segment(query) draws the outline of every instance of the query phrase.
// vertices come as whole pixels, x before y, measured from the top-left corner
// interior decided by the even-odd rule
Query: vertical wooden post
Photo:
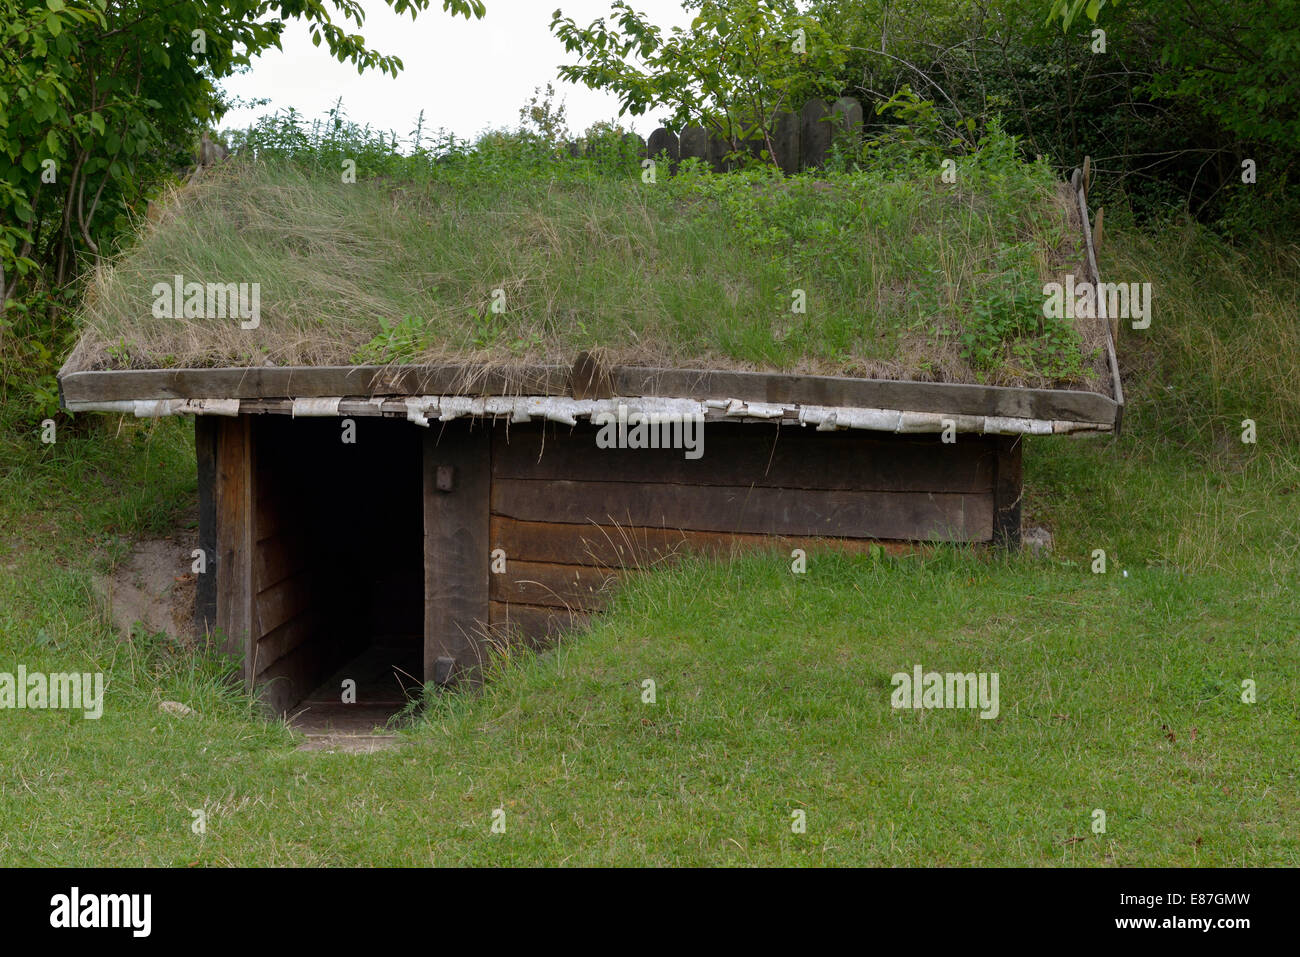
[[[254,633],[253,551],[254,547],[253,510],[254,482],[252,428],[249,415],[241,415],[234,418],[222,418],[217,426],[216,447],[216,539],[217,565],[216,626],[222,637],[222,651],[242,657],[243,678],[250,683],[253,675],[252,657],[257,637]]]
[[[832,131],[830,124],[824,120],[830,112],[825,100],[818,98],[812,98],[806,103],[800,113],[800,169],[823,168],[831,141]]]
[[[855,97],[841,96],[831,106],[834,129],[841,129],[857,136],[861,134],[863,128],[864,114],[862,105]]]
[[[703,127],[687,127],[682,131],[679,141],[679,151],[680,159],[694,158],[706,159],[708,154],[708,133]]]
[[[652,132],[647,141],[647,152],[650,158],[657,158],[662,152],[667,154],[669,165],[668,173],[676,173],[680,154],[678,137],[669,130],[661,127]]]
[[[996,436],[992,438],[995,465],[994,474],[994,505],[993,542],[995,546],[1010,549],[1019,549],[1021,542],[1021,503],[1023,488],[1022,459],[1022,438],[1018,436]]]
[[[622,139],[625,147],[634,147],[637,155],[639,159],[647,158],[646,143],[639,135],[634,132],[623,133]]]
[[[777,115],[773,133],[773,143],[776,153],[774,160],[785,173],[792,175],[799,172],[800,152],[800,128],[801,120],[800,115],[789,111],[782,111]]]
[[[204,562],[204,572],[197,576],[194,624],[196,636],[201,640],[209,640],[217,625],[216,615],[217,601],[217,542],[216,483],[218,422],[214,416],[196,415],[194,419],[196,460],[198,485],[198,546],[202,553]]]
[[[445,684],[474,671],[483,663],[481,641],[489,623],[489,540],[491,475],[491,430],[479,422],[475,428],[469,422],[429,427],[424,444],[425,587],[424,681]]]

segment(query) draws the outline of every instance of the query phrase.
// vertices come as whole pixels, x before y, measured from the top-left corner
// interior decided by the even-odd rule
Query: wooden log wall
[[[1014,438],[963,434],[948,445],[939,436],[823,431],[793,426],[722,422],[705,427],[702,457],[690,459],[682,449],[601,449],[596,444],[597,426],[463,421],[420,427],[401,421],[367,421],[374,433],[363,455],[337,450],[338,420],[245,415],[216,424],[214,483],[217,566],[217,623],[232,650],[243,649],[245,675],[274,713],[293,706],[376,634],[407,633],[423,655],[424,680],[444,683],[475,674],[493,640],[542,641],[603,608],[620,579],[688,552],[717,555],[752,547],[864,550],[880,543],[896,551],[924,541],[1019,544],[1020,442]]]
[[[704,455],[691,461],[679,450],[597,449],[594,427],[498,426],[492,434],[489,548],[505,553],[505,572],[489,575],[489,622],[496,629],[511,628],[534,642],[603,607],[611,587],[630,570],[651,566],[685,550],[716,554],[743,547],[780,545],[782,549],[822,545],[861,549],[880,541],[1018,542],[1019,444],[963,434],[955,444],[943,445],[938,436],[875,435],[747,424],[720,424],[707,427]],[[997,499],[1014,498],[1014,508]]]
[[[839,130],[859,137],[864,129],[864,109],[856,98],[845,96],[830,103],[820,98],[810,99],[799,111],[781,111],[776,115],[771,132],[774,163],[787,173],[823,168],[829,153],[835,133]],[[702,127],[694,126],[682,130],[680,136],[667,128],[657,128],[641,146],[641,155],[658,159],[666,153],[670,172],[675,171],[680,160],[693,157],[708,163],[717,173],[728,169],[727,154],[733,151],[733,144]],[[738,145],[740,150],[756,155],[767,146],[760,135]]]

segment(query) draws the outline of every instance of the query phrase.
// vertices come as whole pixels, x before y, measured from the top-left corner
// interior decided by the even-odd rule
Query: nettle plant
[[[666,33],[623,0],[612,3],[613,24],[600,17],[584,29],[556,9],[550,29],[580,61],[559,67],[560,78],[619,96],[620,114],[641,115],[654,108],[671,111],[663,124],[677,130],[698,124],[730,143],[734,154],[741,154],[746,144],[758,141],[760,158],[768,162],[774,154],[773,138],[778,117],[783,110],[799,110],[810,97],[838,89],[848,47],[833,38],[817,19],[802,13],[792,0],[683,0],[683,9],[697,11],[689,29],[675,28]]]

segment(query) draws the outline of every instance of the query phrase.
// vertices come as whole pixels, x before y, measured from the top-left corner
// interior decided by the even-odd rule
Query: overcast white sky
[[[408,15],[398,16],[381,0],[360,0],[367,17],[361,29],[335,18],[349,32],[362,34],[370,48],[402,58],[405,67],[396,78],[372,70],[359,76],[355,67],[335,61],[324,47],[313,47],[306,29],[294,20],[286,25],[282,52],[272,51],[258,58],[251,72],[225,81],[227,92],[246,99],[270,98],[264,108],[231,110],[221,121],[222,128],[243,128],[262,115],[292,106],[311,118],[323,115],[340,95],[350,119],[407,137],[423,108],[426,132],[442,127],[465,139],[489,127],[515,127],[519,111],[535,88],[552,81],[567,107],[568,129],[579,134],[595,121],[617,116],[617,98],[556,80],[558,64],[577,61],[547,29],[556,7],[583,27],[601,15],[609,19],[610,0],[486,0],[487,13],[482,19],[470,20],[444,13],[438,0],[413,22]],[[664,28],[689,25],[690,13],[681,9],[680,0],[636,0],[634,6]],[[624,117],[622,123],[646,137],[658,124],[659,115],[651,113],[638,117]]]

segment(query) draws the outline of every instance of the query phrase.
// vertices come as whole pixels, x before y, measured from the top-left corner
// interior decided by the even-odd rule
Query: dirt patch
[[[371,753],[396,749],[401,743],[396,735],[365,734],[342,732],[330,732],[318,734],[307,734],[304,741],[297,747],[298,751],[334,753]]]
[[[193,552],[197,547],[197,531],[175,533],[165,538],[144,540],[135,544],[130,554],[107,575],[97,575],[94,580],[95,588],[116,631],[120,634],[129,634],[137,623],[150,634],[163,633],[189,644],[195,638],[194,619],[197,576],[192,572]]]

